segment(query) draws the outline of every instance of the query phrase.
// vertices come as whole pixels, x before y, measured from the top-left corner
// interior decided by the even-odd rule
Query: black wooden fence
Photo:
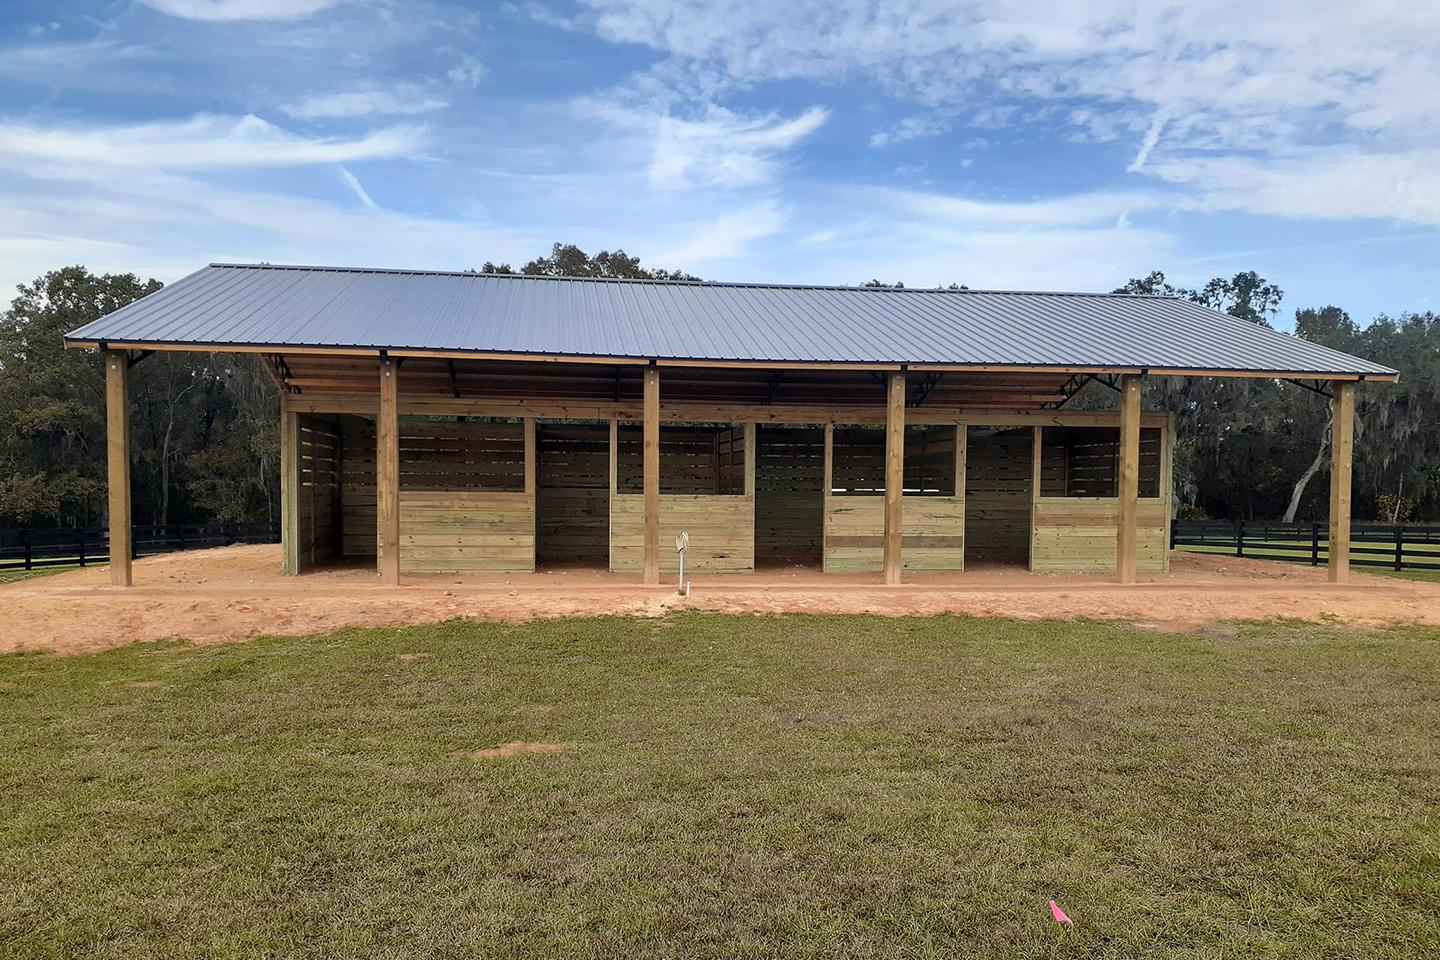
[[[99,527],[87,528],[50,528],[0,529],[0,570],[33,569],[57,566],[81,566],[109,562],[108,528]],[[240,544],[280,543],[280,523],[264,523],[230,523],[133,526],[132,531],[132,556],[137,558],[146,555]]]
[[[1329,525],[1324,523],[1289,523],[1262,521],[1172,521],[1171,549],[1202,547],[1255,559],[1278,560],[1317,565],[1328,562]],[[1440,527],[1422,526],[1356,524],[1352,526],[1350,564],[1357,566],[1383,567],[1395,570],[1421,570],[1440,571]]]

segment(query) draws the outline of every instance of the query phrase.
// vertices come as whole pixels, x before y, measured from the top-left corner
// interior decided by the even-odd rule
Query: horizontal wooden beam
[[[470,416],[517,418],[642,421],[644,416],[643,402],[613,403],[434,397],[417,398],[400,396],[398,406],[401,415]],[[671,402],[661,404],[659,419],[666,422],[768,423],[877,425],[885,423],[884,407],[792,406]],[[1004,427],[1038,425],[1074,426],[1118,426],[1119,411],[1028,410],[1005,407],[938,406],[906,409],[906,424],[967,424]],[[379,408],[378,396],[293,394],[287,397],[288,408],[301,413],[356,414],[375,415]],[[1158,412],[1142,414],[1142,426],[1163,428],[1172,421],[1169,413]]]
[[[657,365],[667,367],[779,370],[841,370],[886,372],[895,370],[975,372],[979,373],[1132,374],[1273,379],[1322,378],[1334,381],[1361,381],[1396,382],[1398,374],[1345,374],[1309,371],[1271,370],[1221,370],[1124,366],[1097,366],[1010,364],[885,363],[873,362],[836,363],[830,362],[676,359],[657,359]],[[642,367],[651,361],[645,358],[602,356],[578,356],[400,348],[294,346],[282,344],[196,344],[104,341],[106,348],[184,352],[280,353],[289,356],[379,357],[382,353],[394,357],[485,360]],[[99,348],[101,340],[67,340],[68,348]]]

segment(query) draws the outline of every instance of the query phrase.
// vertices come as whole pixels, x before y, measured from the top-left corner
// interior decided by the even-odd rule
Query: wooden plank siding
[[[824,532],[824,430],[818,427],[785,427],[761,425],[758,432],[755,472],[756,563],[795,565],[822,563],[822,543]]]
[[[690,535],[686,556],[686,570],[701,573],[743,572],[754,569],[754,496],[738,495],[661,494],[659,505],[659,571],[662,576],[678,573],[678,558],[673,539],[683,530]],[[644,564],[644,494],[617,494],[611,499],[611,526],[610,569],[615,572],[642,572]]]
[[[445,572],[512,572],[533,570],[535,554],[535,497],[530,493],[471,490],[422,490],[401,488],[400,497],[400,564],[402,573]]]
[[[1116,569],[1119,498],[1041,498],[1034,502],[1035,523],[1030,569],[1040,572],[1113,573]],[[1169,498],[1138,499],[1137,552],[1137,571],[1153,573],[1166,572],[1168,568]]]
[[[294,537],[293,555],[287,542],[286,553],[292,555],[296,572],[303,572],[339,554],[343,537],[343,511],[341,505],[341,433],[335,417],[307,414],[293,414],[294,471],[295,521],[292,528],[282,529],[282,536]],[[367,532],[374,539],[373,528]]]
[[[965,503],[963,497],[918,496],[902,498],[902,554],[904,569],[919,571],[964,570]],[[824,571],[882,572],[884,568],[885,521],[885,498],[881,496],[830,496],[825,498]]]

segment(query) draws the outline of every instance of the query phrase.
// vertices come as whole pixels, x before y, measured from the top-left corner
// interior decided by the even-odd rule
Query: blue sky
[[[1182,285],[1253,268],[1286,290],[1282,327],[1297,307],[1337,303],[1358,319],[1440,307],[1440,3],[1231,2],[840,0],[527,0],[457,3],[398,0],[130,0],[0,3],[0,300],[18,283],[69,262],[173,280],[213,259],[458,269],[532,258],[560,239],[593,251],[622,247],[647,262],[721,280],[856,283],[875,277],[918,285],[964,283],[977,288],[1106,290],[1157,268]]]

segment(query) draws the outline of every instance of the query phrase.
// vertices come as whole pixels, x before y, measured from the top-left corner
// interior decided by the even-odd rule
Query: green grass
[[[1414,627],[1364,633],[1302,623],[1209,628],[1204,635],[1161,636],[1116,624],[993,620],[683,615],[662,620],[598,619],[511,625],[448,624],[216,646],[142,645],[86,657],[0,657],[0,957],[294,957],[1423,957],[1440,955],[1440,636]],[[483,760],[452,754],[518,739],[570,744],[565,752]],[[1051,897],[1077,921],[1068,931],[1048,917]]]
[[[22,568],[0,569],[0,584],[48,576],[81,568],[77,564],[67,565],[40,567],[27,571]]]

